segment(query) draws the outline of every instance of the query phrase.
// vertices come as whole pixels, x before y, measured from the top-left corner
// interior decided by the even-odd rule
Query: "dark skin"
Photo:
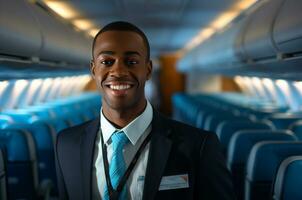
[[[147,57],[147,49],[140,35],[134,32],[128,31],[107,31],[100,34],[97,38],[93,52],[93,59],[90,66],[92,77],[96,82],[98,89],[102,95],[102,107],[104,116],[118,128],[123,128],[143,112],[146,106],[146,100],[144,92],[145,82],[151,77],[152,63]]]

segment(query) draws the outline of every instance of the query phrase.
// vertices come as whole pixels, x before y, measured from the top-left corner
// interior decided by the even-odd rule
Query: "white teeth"
[[[131,88],[130,87],[130,85],[110,85],[110,89],[117,90],[123,90]]]

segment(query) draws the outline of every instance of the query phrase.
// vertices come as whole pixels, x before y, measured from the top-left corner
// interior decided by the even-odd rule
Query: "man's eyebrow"
[[[141,54],[139,52],[135,51],[128,51],[124,53],[124,54],[128,56],[131,55],[136,55],[141,56]]]
[[[102,51],[98,53],[98,56],[104,54],[109,55],[113,55],[116,53],[112,51]]]

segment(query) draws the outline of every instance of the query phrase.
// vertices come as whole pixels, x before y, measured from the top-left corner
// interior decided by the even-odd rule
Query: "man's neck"
[[[115,127],[120,129],[126,126],[137,117],[145,110],[147,103],[147,101],[145,101],[141,106],[137,106],[136,108],[125,109],[121,109],[119,110],[113,109],[105,105],[103,107],[103,113],[104,115]]]

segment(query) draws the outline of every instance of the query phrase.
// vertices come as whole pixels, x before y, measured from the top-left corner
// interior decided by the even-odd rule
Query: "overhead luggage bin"
[[[189,71],[193,69],[200,69],[208,71],[212,71],[216,69],[222,70],[229,67],[240,66],[242,65],[242,61],[246,59],[243,54],[239,54],[235,47],[238,39],[246,22],[246,19],[243,19],[230,26],[222,32],[216,34],[211,38],[207,40],[203,43],[188,53],[179,61],[178,66],[178,70],[185,72],[185,71]]]
[[[0,0],[0,54],[7,56],[13,56],[29,58],[37,56],[42,44],[42,39],[38,24],[37,23],[27,2],[23,0],[9,0],[11,1],[4,0]]]
[[[38,57],[42,60],[58,62],[72,63],[77,64],[85,64],[89,63],[90,57],[90,46],[91,42],[89,39],[72,29],[71,25],[65,24],[61,21],[38,7],[32,4],[36,18],[39,23],[40,30],[43,36],[43,45]]]
[[[285,0],[284,4],[281,9],[275,21],[275,25],[273,31],[273,37],[277,47],[280,52],[286,54],[290,54],[301,53],[302,51],[302,11],[301,13],[302,7],[302,1],[298,0]]]
[[[228,67],[233,66],[231,67],[237,66],[242,64],[242,61],[247,59],[242,54],[238,54],[235,48],[236,41],[239,36],[242,32],[243,27],[247,20],[242,20],[232,25],[222,32],[217,34],[212,38],[200,46],[200,55],[198,56],[198,60],[201,66],[205,66],[222,67]]]
[[[269,1],[257,9],[251,16],[243,38],[243,47],[245,52],[248,57],[248,60],[256,60],[272,58],[276,58],[277,52],[275,46],[271,37],[272,35],[272,31],[274,23],[274,20],[279,10],[282,5],[283,0],[272,0],[274,1]]]

